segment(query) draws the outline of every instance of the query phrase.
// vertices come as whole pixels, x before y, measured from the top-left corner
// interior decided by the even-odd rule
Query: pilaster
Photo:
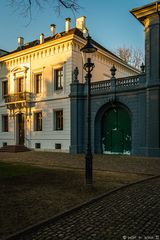
[[[134,9],[130,12],[144,25],[145,39],[145,52],[146,86],[146,117],[145,121],[146,125],[146,156],[160,156],[160,2],[157,1],[142,7]]]
[[[71,141],[70,152],[73,153],[79,153],[83,152],[84,148],[83,135],[84,137],[84,91],[85,85],[76,80],[77,81],[72,82],[70,86],[71,90],[70,96],[71,102]]]

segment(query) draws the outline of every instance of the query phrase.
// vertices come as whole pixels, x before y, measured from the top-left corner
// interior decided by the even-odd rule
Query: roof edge
[[[147,17],[153,14],[158,13],[159,15],[160,11],[160,1],[155,1],[155,2],[145,5],[141,7],[135,8],[131,10],[130,11],[130,12],[140,23],[144,25],[144,22]]]

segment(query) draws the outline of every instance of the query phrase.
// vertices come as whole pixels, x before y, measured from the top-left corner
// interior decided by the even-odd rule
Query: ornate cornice
[[[150,4],[137,8],[133,9],[130,11],[134,17],[144,25],[145,25],[146,19],[150,17],[152,15],[156,15],[154,14],[160,15],[160,3],[159,1],[155,1],[157,2],[154,2]]]

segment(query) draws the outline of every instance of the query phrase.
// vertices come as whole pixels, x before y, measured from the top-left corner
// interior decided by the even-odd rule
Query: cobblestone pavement
[[[59,218],[53,218],[53,220],[39,226],[9,239],[24,240],[111,240],[109,239],[118,240],[131,240],[135,239],[148,240],[160,240],[160,176],[145,180],[145,181],[128,186],[112,192],[76,210],[66,214]]]

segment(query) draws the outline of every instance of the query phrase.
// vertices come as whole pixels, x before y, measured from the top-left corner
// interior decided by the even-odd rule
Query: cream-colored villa
[[[71,120],[70,85],[72,82],[74,69],[78,66],[79,72],[78,79],[81,84],[85,82],[82,57],[80,50],[86,43],[86,32],[85,17],[76,18],[76,26],[70,30],[70,18],[66,19],[64,32],[58,33],[54,24],[50,26],[51,32],[50,36],[45,37],[41,32],[39,39],[25,44],[23,37],[18,37],[18,45],[17,49],[11,52],[6,52],[1,49],[0,62],[0,147],[7,145],[24,145],[31,149],[54,151],[64,151],[69,152],[71,143]],[[92,81],[100,81],[111,78],[110,70],[113,65],[117,68],[116,77],[118,78],[132,76],[138,73],[138,71],[125,63],[119,58],[99,44],[93,40],[93,43],[97,49],[93,59],[95,66],[92,76]]]

